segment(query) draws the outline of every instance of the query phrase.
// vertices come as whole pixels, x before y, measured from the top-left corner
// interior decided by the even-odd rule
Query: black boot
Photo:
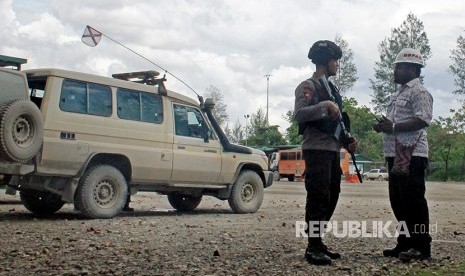
[[[330,257],[324,253],[325,249],[325,245],[322,243],[321,238],[309,238],[309,243],[305,253],[305,258],[310,264],[317,265],[330,265],[332,261]]]
[[[308,263],[315,265],[330,265],[332,261],[331,262],[331,258],[320,250],[307,250],[305,254],[305,257]]]
[[[422,260],[429,259],[431,258],[431,254],[430,250],[425,250],[421,251],[414,248],[412,248],[407,251],[399,253],[399,259],[404,262],[407,262],[413,260]]]
[[[327,246],[323,244],[322,251],[325,254],[333,260],[340,259],[341,257],[341,255],[337,252],[333,252],[329,251]]]
[[[400,253],[408,250],[410,247],[409,245],[401,243],[398,243],[394,248],[388,249],[384,249],[383,252],[383,256],[387,257],[391,257],[398,258]]]

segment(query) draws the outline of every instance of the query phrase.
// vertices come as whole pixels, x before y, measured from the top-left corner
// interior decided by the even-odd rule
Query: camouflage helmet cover
[[[342,53],[341,48],[334,43],[334,42],[327,40],[322,40],[315,42],[310,49],[308,54],[308,58],[311,59],[312,63],[325,65],[329,60],[333,58],[337,60],[341,58],[342,57]]]

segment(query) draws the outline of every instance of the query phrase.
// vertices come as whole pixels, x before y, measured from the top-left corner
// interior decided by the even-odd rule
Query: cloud
[[[2,41],[0,53],[29,59],[23,68],[54,67],[110,76],[114,73],[145,70],[162,70],[105,37],[97,47],[91,48],[79,42],[85,25],[90,25],[176,75],[202,95],[210,84],[218,87],[223,94],[231,122],[238,119],[244,123],[243,115],[256,112],[260,107],[266,109],[267,89],[265,74],[271,74],[269,82],[269,123],[281,125],[280,131],[284,131],[288,124],[282,117],[286,112],[293,109],[294,89],[302,81],[311,76],[314,68],[306,56],[310,46],[318,39],[334,39],[337,34],[347,41],[354,54],[354,59],[358,72],[358,81],[348,95],[357,98],[359,104],[369,105],[372,93],[369,80],[374,74],[373,68],[375,61],[379,60],[378,46],[381,41],[390,35],[391,29],[400,26],[409,12],[413,12],[423,23],[429,38],[433,55],[424,71],[425,83],[435,98],[435,117],[447,115],[454,87],[453,78],[448,72],[450,50],[456,47],[457,36],[465,34],[462,19],[465,9],[465,3],[457,1],[402,1],[398,0],[370,1],[363,0],[349,1],[283,1],[273,0],[267,1],[243,0],[231,1],[209,0],[184,1],[178,0],[140,1],[119,0],[43,1],[0,1],[0,18]],[[168,76],[167,88],[195,98],[195,94],[173,77]]]

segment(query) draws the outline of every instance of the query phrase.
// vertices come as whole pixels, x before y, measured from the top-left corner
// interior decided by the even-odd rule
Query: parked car
[[[74,203],[75,208],[89,218],[110,218],[121,212],[129,194],[146,191],[167,195],[170,204],[179,211],[190,211],[196,208],[205,194],[223,200],[228,200],[232,210],[237,213],[253,213],[261,207],[265,189],[273,183],[272,173],[268,170],[268,159],[262,151],[230,143],[212,115],[213,100],[199,98],[199,102],[165,88],[163,78],[157,79],[158,72],[151,71],[116,74],[112,78],[58,69],[37,69],[22,71],[0,68],[0,174],[4,175],[10,192],[19,191],[22,203],[31,212],[42,215],[54,214],[66,203]]]
[[[388,180],[388,174],[386,170],[387,169],[373,169],[368,172],[363,174],[363,178],[369,180]]]

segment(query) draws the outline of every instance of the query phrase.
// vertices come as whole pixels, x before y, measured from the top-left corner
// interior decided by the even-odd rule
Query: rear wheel
[[[378,177],[379,182],[380,181],[384,180],[383,176],[381,175],[379,176]]]
[[[25,207],[27,209],[33,213],[39,215],[51,215],[55,213],[62,208],[65,202],[61,200],[61,197],[55,194],[48,192],[28,190],[24,190],[20,192],[20,197],[21,201]]]
[[[255,171],[246,170],[242,171],[234,184],[232,190],[231,195],[228,201],[231,208],[235,213],[253,213],[257,211],[260,207],[262,203],[264,195],[264,190],[263,183],[260,177]]]
[[[75,207],[87,217],[92,218],[111,218],[120,213],[125,205],[127,199],[128,189],[127,183],[125,178],[119,170],[112,166],[108,165],[98,165],[88,170],[81,179],[75,195]]]
[[[174,193],[170,194],[168,194],[168,200],[171,206],[177,210],[180,211],[184,212],[191,211],[198,207],[202,199],[202,196],[197,196],[185,195]]]

